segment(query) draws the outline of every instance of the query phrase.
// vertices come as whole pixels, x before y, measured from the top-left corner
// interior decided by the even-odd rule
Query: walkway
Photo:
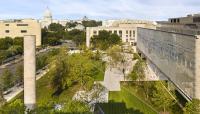
[[[124,75],[122,71],[123,67],[125,68],[125,76],[127,76],[132,70],[133,66],[136,62],[137,61],[133,61],[132,58],[132,54],[125,54],[125,55],[127,62],[123,64],[125,65],[120,64],[118,65],[114,68],[112,66],[108,65],[106,69],[104,77],[104,81],[103,82],[99,82],[104,86],[110,91],[119,91],[121,90],[120,86],[120,82],[123,81],[127,81],[129,80],[124,80]]]
[[[15,86],[9,89],[8,91],[12,91],[8,94],[6,95],[4,95],[4,97],[7,102],[11,101],[12,99],[22,92],[23,92],[24,88],[23,89],[23,85],[19,86]],[[42,71],[40,74],[36,75],[36,80],[38,80],[46,74],[49,70],[50,69],[45,69],[47,70]]]

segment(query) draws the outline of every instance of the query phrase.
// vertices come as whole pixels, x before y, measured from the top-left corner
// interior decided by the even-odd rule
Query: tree
[[[13,56],[18,54],[22,54],[23,52],[23,47],[19,45],[13,45],[12,47],[11,45],[7,51],[10,52],[11,55]]]
[[[161,83],[163,82],[155,82],[154,87],[154,89],[152,93],[152,100],[155,105],[159,108],[161,108],[165,113],[166,111],[169,107],[175,103],[173,98],[171,97],[169,93],[165,91],[162,84]]]
[[[76,45],[80,46],[80,45],[84,44],[86,40],[86,36],[84,31],[76,30],[78,29],[74,29],[70,31],[69,30],[68,34],[72,40],[76,43]]]
[[[89,21],[82,21],[82,23],[85,28],[88,27],[95,27],[103,25],[102,24],[102,22],[100,21],[91,20]]]
[[[200,112],[200,100],[198,99],[192,99],[192,101],[187,102],[185,108],[184,109],[184,113],[187,114],[199,114]]]
[[[9,37],[5,37],[7,38],[0,39],[0,50],[5,50],[9,48],[9,47],[13,45],[13,39]]]
[[[67,23],[66,24],[66,28],[68,29],[76,27],[78,24],[77,22],[69,22]]]
[[[51,23],[48,28],[50,31],[56,32],[60,31],[64,31],[65,29],[61,24],[57,23]]]
[[[60,112],[73,114],[78,113],[82,114],[83,113],[90,112],[90,110],[89,106],[85,103],[79,101],[67,100],[66,99],[66,103],[65,103],[63,108]]]
[[[13,45],[17,45],[23,47],[23,37],[15,37],[13,41]]]
[[[49,40],[47,41],[50,46],[53,46],[58,45],[62,42],[59,41],[61,40],[55,37],[50,37],[46,40]]]
[[[129,79],[135,80],[133,81],[138,80],[144,80],[145,76],[145,69],[146,65],[145,61],[140,58],[137,54],[134,54],[134,59],[138,59],[137,60],[136,64],[133,66],[133,68],[131,72],[128,76],[129,77],[131,78]]]
[[[119,36],[116,34],[111,34],[108,39],[108,43],[111,44],[120,44],[121,40]]]
[[[102,50],[104,50],[108,49],[108,48],[113,46],[114,45],[120,44],[121,43],[121,39],[118,35],[110,33],[110,32],[103,30],[104,31],[99,31],[99,34],[92,37],[91,39],[91,43],[93,48],[98,48]]]
[[[87,57],[89,56],[84,56],[80,54],[76,54],[74,55],[69,58],[71,67],[72,67],[70,71],[71,76],[75,78],[75,80],[76,80],[80,83],[83,90],[90,90],[92,88],[94,81],[94,76],[95,76],[97,72],[95,71],[98,71],[92,63],[92,61]]]
[[[36,61],[36,68],[37,70],[41,69],[47,65],[48,63],[47,64],[48,54],[45,54],[37,56]]]
[[[23,65],[18,65],[16,69],[16,74],[15,72],[16,76],[16,83],[22,83],[23,81],[24,74]]]
[[[0,108],[0,113],[5,114],[23,114],[25,111],[25,107],[22,101],[23,100],[18,99],[13,102],[9,104],[1,109]]]
[[[53,63],[51,65],[52,71],[50,72],[51,78],[52,76],[51,81],[51,86],[54,90],[55,91],[54,95],[58,95],[65,89],[71,85],[71,82],[66,80],[69,80],[69,65],[67,61],[66,54],[64,53],[66,53],[64,48],[62,48],[60,52],[57,56]],[[68,82],[70,83],[67,83]]]
[[[113,66],[113,67],[120,63],[122,62],[120,61],[122,61],[124,57],[123,56],[122,51],[120,46],[114,46],[110,48],[107,53],[108,57],[110,57],[110,60],[109,61],[111,66]]]
[[[4,106],[5,100],[3,94],[3,88],[1,84],[0,85],[0,108],[3,104]]]
[[[11,72],[7,69],[5,71],[4,69],[2,76],[1,75],[1,80],[0,81],[3,86],[3,90],[5,90],[12,86],[13,84],[12,76],[13,78],[13,76]]]

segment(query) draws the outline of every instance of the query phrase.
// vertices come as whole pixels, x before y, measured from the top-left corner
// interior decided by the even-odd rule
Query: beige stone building
[[[134,47],[136,46],[137,34],[136,36],[137,28],[138,27],[150,28],[155,29],[156,27],[154,23],[150,21],[134,20],[115,20],[109,21],[109,20],[105,22],[104,20],[103,24],[104,22],[103,26],[95,27],[87,27],[86,32],[86,46],[89,47],[90,47],[90,40],[92,36],[97,35],[100,33],[98,32],[104,30],[109,31],[116,34],[120,36],[122,40],[122,42],[126,43]]]
[[[41,44],[41,28],[40,24],[37,20],[31,19],[19,19],[21,20],[17,19],[19,20],[4,20],[0,21],[0,38],[11,37],[11,38],[20,37],[24,37],[24,35],[35,35],[36,37],[36,46],[40,46]]]

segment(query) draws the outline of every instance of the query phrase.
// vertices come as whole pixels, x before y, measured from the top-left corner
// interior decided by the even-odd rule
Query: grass
[[[152,108],[152,107],[136,96],[125,87],[122,87],[120,92],[109,92],[109,103],[100,104],[100,105],[105,112],[105,114],[157,114],[157,111]]]
[[[103,81],[104,79],[104,73],[103,72],[99,72],[97,76],[96,74],[95,81]]]
[[[66,90],[63,91],[59,96],[55,97],[52,96],[53,90],[50,86],[50,78],[47,73],[46,75],[41,78],[42,79],[37,80],[36,91],[36,97],[37,103],[38,105],[42,105],[44,106],[49,103],[52,102],[63,102],[67,99],[71,99],[75,93],[80,87],[80,85],[74,85]],[[24,96],[23,92],[21,93],[14,98],[10,103],[17,99],[22,99],[23,101],[23,94]]]
[[[49,102],[62,102],[66,99],[71,99],[75,93],[76,92],[79,90],[80,86],[79,84],[74,85],[66,90],[63,91],[59,96],[55,97],[52,96],[52,94],[54,91],[50,86],[50,77],[48,73],[46,75],[41,78],[42,79],[37,80],[36,85],[36,92],[37,104],[41,105],[45,104]],[[104,72],[102,71],[105,71],[105,63],[99,62],[100,61],[96,62],[95,61],[95,65],[100,71],[95,77],[95,81],[103,81],[104,79]],[[24,96],[23,92],[21,93],[14,98],[13,99],[11,102],[12,102],[16,99],[23,99],[23,94]]]
[[[145,93],[144,85],[148,84],[149,88],[149,92],[152,91],[151,88],[152,85],[154,85],[154,82],[138,82],[140,83],[136,82],[122,82],[121,84],[122,88],[124,88],[131,92],[133,94],[140,99],[142,99],[146,103],[152,106],[155,110],[160,111],[162,110],[160,109],[156,106],[154,104],[152,101],[151,96],[148,97],[148,99]],[[168,112],[169,110],[170,114],[182,114],[183,112],[182,108],[176,103],[177,104],[173,104],[170,108],[169,106]],[[177,98],[178,96],[176,95],[175,97]],[[184,100],[181,98],[180,98],[180,99]]]

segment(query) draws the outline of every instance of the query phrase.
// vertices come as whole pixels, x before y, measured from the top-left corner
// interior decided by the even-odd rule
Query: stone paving
[[[103,86],[104,86],[110,91],[119,91],[121,90],[120,86],[120,82],[123,81],[130,81],[126,79],[127,75],[132,71],[133,66],[136,62],[137,61],[133,61],[132,58],[132,54],[126,54],[125,56],[127,60],[126,64],[125,62],[124,65],[121,64],[117,65],[114,69],[112,66],[108,65],[106,69],[104,77],[104,81],[100,82]],[[123,73],[122,71],[123,67],[125,68],[125,78]]]

